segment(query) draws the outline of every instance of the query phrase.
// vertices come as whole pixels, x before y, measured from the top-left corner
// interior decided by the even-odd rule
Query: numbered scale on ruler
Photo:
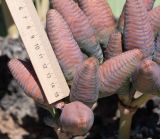
[[[35,8],[33,4],[32,0],[6,0],[6,2],[18,29],[26,49],[31,61],[38,78],[49,104],[53,103],[66,97],[69,95],[69,89],[62,72],[60,68],[59,64],[54,53],[52,49],[52,47],[42,26],[40,20],[38,16]]]

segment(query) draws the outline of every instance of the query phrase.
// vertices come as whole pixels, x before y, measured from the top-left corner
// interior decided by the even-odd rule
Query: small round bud
[[[82,103],[78,101],[76,101],[65,105],[60,117],[60,122],[62,130],[62,131],[68,133],[66,134],[75,135],[82,135],[88,132],[92,126],[93,125],[94,117],[93,113],[90,108],[85,105]]]

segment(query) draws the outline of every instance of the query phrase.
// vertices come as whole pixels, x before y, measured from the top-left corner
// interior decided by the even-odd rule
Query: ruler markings
[[[52,48],[45,32],[42,26],[33,4],[31,0],[6,0],[8,6],[10,10],[14,20],[20,33],[21,37],[23,41],[34,68],[47,99],[49,103],[50,104],[59,100],[60,100],[69,95],[69,89],[64,77]]]

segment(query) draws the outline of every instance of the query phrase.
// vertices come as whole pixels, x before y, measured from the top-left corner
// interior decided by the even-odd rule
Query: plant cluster
[[[79,0],[75,1],[71,0],[51,0],[52,9],[48,11],[46,24],[47,32],[49,39],[60,65],[71,91],[69,97],[65,99],[50,105],[47,102],[37,78],[31,65],[29,62],[13,59],[8,64],[11,72],[15,78],[24,89],[27,95],[33,98],[37,102],[41,104],[52,113],[54,119],[56,114],[56,109],[60,109],[62,111],[55,121],[58,127],[69,136],[83,135],[88,132],[92,126],[94,119],[94,115],[92,110],[99,97],[106,97],[116,93],[119,97],[120,103],[119,109],[121,114],[120,118],[119,139],[128,139],[133,114],[134,114],[138,107],[144,103],[152,97],[152,95],[160,95],[160,65],[160,32],[160,5],[152,10],[154,0],[126,0],[120,19],[116,22],[109,4],[104,0]],[[135,95],[138,90],[143,94],[135,99]]]

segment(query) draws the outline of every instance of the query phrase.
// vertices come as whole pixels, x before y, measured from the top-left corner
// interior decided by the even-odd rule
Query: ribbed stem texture
[[[70,98],[71,101],[75,101],[77,100],[82,102],[89,106],[91,106],[97,101],[99,93],[99,85],[98,68],[98,63],[96,59],[97,58],[92,57],[84,61],[82,65],[79,67],[78,68],[75,76],[73,82],[71,89]]]
[[[91,24],[94,28],[96,31],[96,35],[100,43],[104,44],[105,47],[108,42],[108,40],[110,35],[115,29],[116,24],[115,21],[112,11],[107,1],[105,0],[79,0],[79,4],[80,6],[87,16],[88,17]]]
[[[51,0],[51,2],[54,8],[63,16],[65,20],[68,24],[75,39],[79,45],[83,50],[84,51],[90,56],[90,55],[94,55],[96,57],[102,62],[103,58],[103,56],[101,48],[97,40],[96,39],[94,32],[94,30],[91,26],[88,19],[84,13],[73,0]]]
[[[149,19],[147,12],[147,11],[144,4],[142,0],[128,0],[126,1],[125,16],[125,24],[124,31],[125,39],[124,37],[125,43],[125,48],[128,50],[135,49],[133,48],[138,48],[142,50],[145,56],[148,56],[152,54],[153,48],[153,43],[154,37],[152,29],[150,24]]]
[[[56,55],[60,65],[67,80],[72,80],[76,70],[76,67],[82,63],[83,61],[83,54],[82,54],[80,49],[78,46],[78,45],[74,39],[69,27],[63,18],[57,11],[52,9],[51,11],[50,9],[47,15],[47,31],[51,44]]]
[[[43,92],[41,88],[35,73],[31,65],[31,63],[22,61],[16,59],[12,59],[8,64],[10,70],[12,74],[17,81],[24,90],[27,96],[31,97],[32,98],[36,101],[42,104],[46,103],[46,99],[45,98],[42,94],[44,94],[41,92]]]
[[[118,24],[118,28],[122,33],[124,26],[124,17],[125,7],[125,3],[119,19]],[[153,7],[155,0],[143,0],[145,6],[148,12],[149,11],[153,8]]]
[[[30,97],[37,102],[41,104],[42,104],[43,107],[48,109],[50,107],[54,107],[60,109],[62,109],[64,106],[64,102],[61,100],[56,102],[51,105],[49,105],[42,89],[37,77],[33,68],[30,62],[28,61],[22,61],[17,59],[13,59],[9,61],[8,66],[10,70],[11,73],[15,79],[20,85],[24,90],[26,95]]]
[[[150,22],[154,31],[155,32],[159,32],[160,30],[160,6],[159,6],[155,8],[148,13],[149,14]]]
[[[133,84],[136,89],[141,92],[144,93],[156,94],[160,93],[160,78],[159,80],[160,74],[160,69],[159,65],[158,65],[154,62],[150,60],[147,60],[147,59],[143,61],[137,68],[134,74],[132,80],[133,78]]]
[[[105,59],[109,59],[122,53],[122,36],[120,32],[114,32],[116,33],[112,33],[109,40],[108,45],[107,49],[106,47],[104,54],[105,52]]]
[[[138,64],[139,64],[143,56],[142,52],[140,50],[136,49],[134,50],[128,51],[110,59],[105,62],[101,65],[99,69],[100,83],[101,83],[100,90],[101,92],[105,92],[103,94],[104,96],[108,96],[113,94],[117,92],[123,85],[128,79],[134,71],[137,65]]]

